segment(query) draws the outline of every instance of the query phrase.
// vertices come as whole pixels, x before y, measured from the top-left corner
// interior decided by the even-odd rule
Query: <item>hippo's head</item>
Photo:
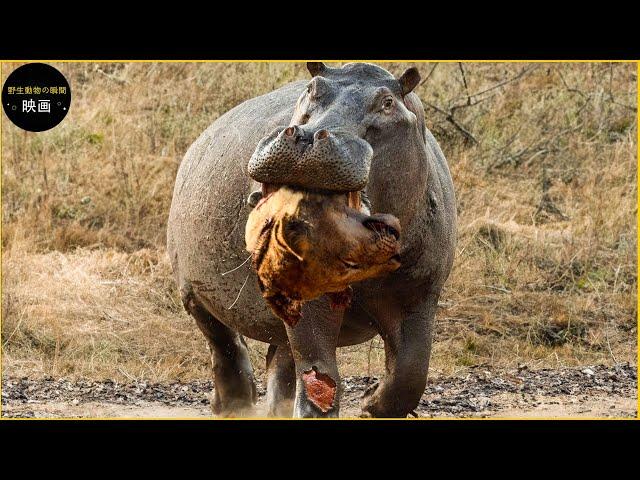
[[[283,187],[262,200],[250,214],[246,227],[246,239],[247,250],[252,253],[254,267],[257,273],[262,294],[277,315],[290,324],[295,324],[300,315],[301,304],[328,292],[334,306],[346,306],[349,302],[349,284],[395,271],[400,265],[398,258],[400,230],[400,224],[393,215],[380,214],[369,216],[349,206],[347,198],[341,194],[319,194]]]
[[[399,79],[379,66],[365,63],[352,63],[340,68],[330,68],[321,63],[311,62],[306,65],[313,77],[299,98],[289,125],[277,129],[260,141],[248,164],[249,176],[266,186],[274,184],[294,185],[310,189],[320,189],[344,192],[362,190],[367,184],[372,160],[380,150],[409,136],[415,130],[416,116],[405,103],[405,97],[413,90],[420,80],[418,70],[409,67]]]

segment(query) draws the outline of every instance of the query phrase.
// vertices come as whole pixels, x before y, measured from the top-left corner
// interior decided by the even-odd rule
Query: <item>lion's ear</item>
[[[306,252],[309,245],[309,239],[310,227],[309,223],[303,220],[295,219],[288,216],[283,220],[284,227],[282,233],[282,238],[283,244],[287,246],[290,251],[298,260],[303,261],[304,253]]]

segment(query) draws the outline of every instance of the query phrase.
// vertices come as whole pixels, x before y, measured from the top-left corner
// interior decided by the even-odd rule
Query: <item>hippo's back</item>
[[[306,82],[300,81],[285,85],[279,89],[240,104],[216,120],[189,148],[178,170],[167,228],[167,249],[181,295],[192,294],[222,322],[248,336],[268,341],[275,327],[277,336],[286,336],[280,323],[274,320],[257,289],[257,282],[249,261],[236,270],[225,275],[247,259],[244,241],[244,229],[250,209],[245,203],[249,193],[259,187],[246,174],[247,164],[259,140],[279,126],[286,125],[291,117],[296,101]]]

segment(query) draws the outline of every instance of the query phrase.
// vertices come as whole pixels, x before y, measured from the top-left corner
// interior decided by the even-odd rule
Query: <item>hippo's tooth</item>
[[[263,198],[264,198],[270,194],[275,192],[279,189],[281,185],[274,184],[270,183],[262,183],[262,192]]]
[[[347,193],[347,198],[348,206],[358,211],[360,211],[361,207],[360,196],[360,192],[358,191],[352,191]]]

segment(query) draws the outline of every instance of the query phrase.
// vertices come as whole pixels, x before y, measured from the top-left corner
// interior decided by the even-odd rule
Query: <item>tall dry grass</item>
[[[427,124],[441,143],[452,170],[458,198],[459,230],[458,255],[441,303],[432,363],[435,372],[452,373],[475,365],[512,366],[520,363],[535,366],[636,361],[636,205],[637,73],[635,64],[591,64],[427,63],[419,65],[424,81],[416,90],[425,105]],[[208,375],[208,357],[203,339],[178,302],[164,250],[165,225],[176,170],[187,147],[217,117],[242,101],[308,75],[303,64],[273,63],[166,64],[66,63],[54,65],[70,79],[73,101],[67,118],[54,130],[36,134],[21,131],[2,118],[2,214],[3,280],[2,339],[4,372],[14,375],[43,375],[127,379],[201,378]],[[341,366],[345,374],[383,371],[383,349],[379,338],[369,344],[340,349]],[[265,346],[251,342],[252,356],[260,373]],[[382,65],[398,75],[408,64]],[[3,78],[19,65],[3,64]]]

